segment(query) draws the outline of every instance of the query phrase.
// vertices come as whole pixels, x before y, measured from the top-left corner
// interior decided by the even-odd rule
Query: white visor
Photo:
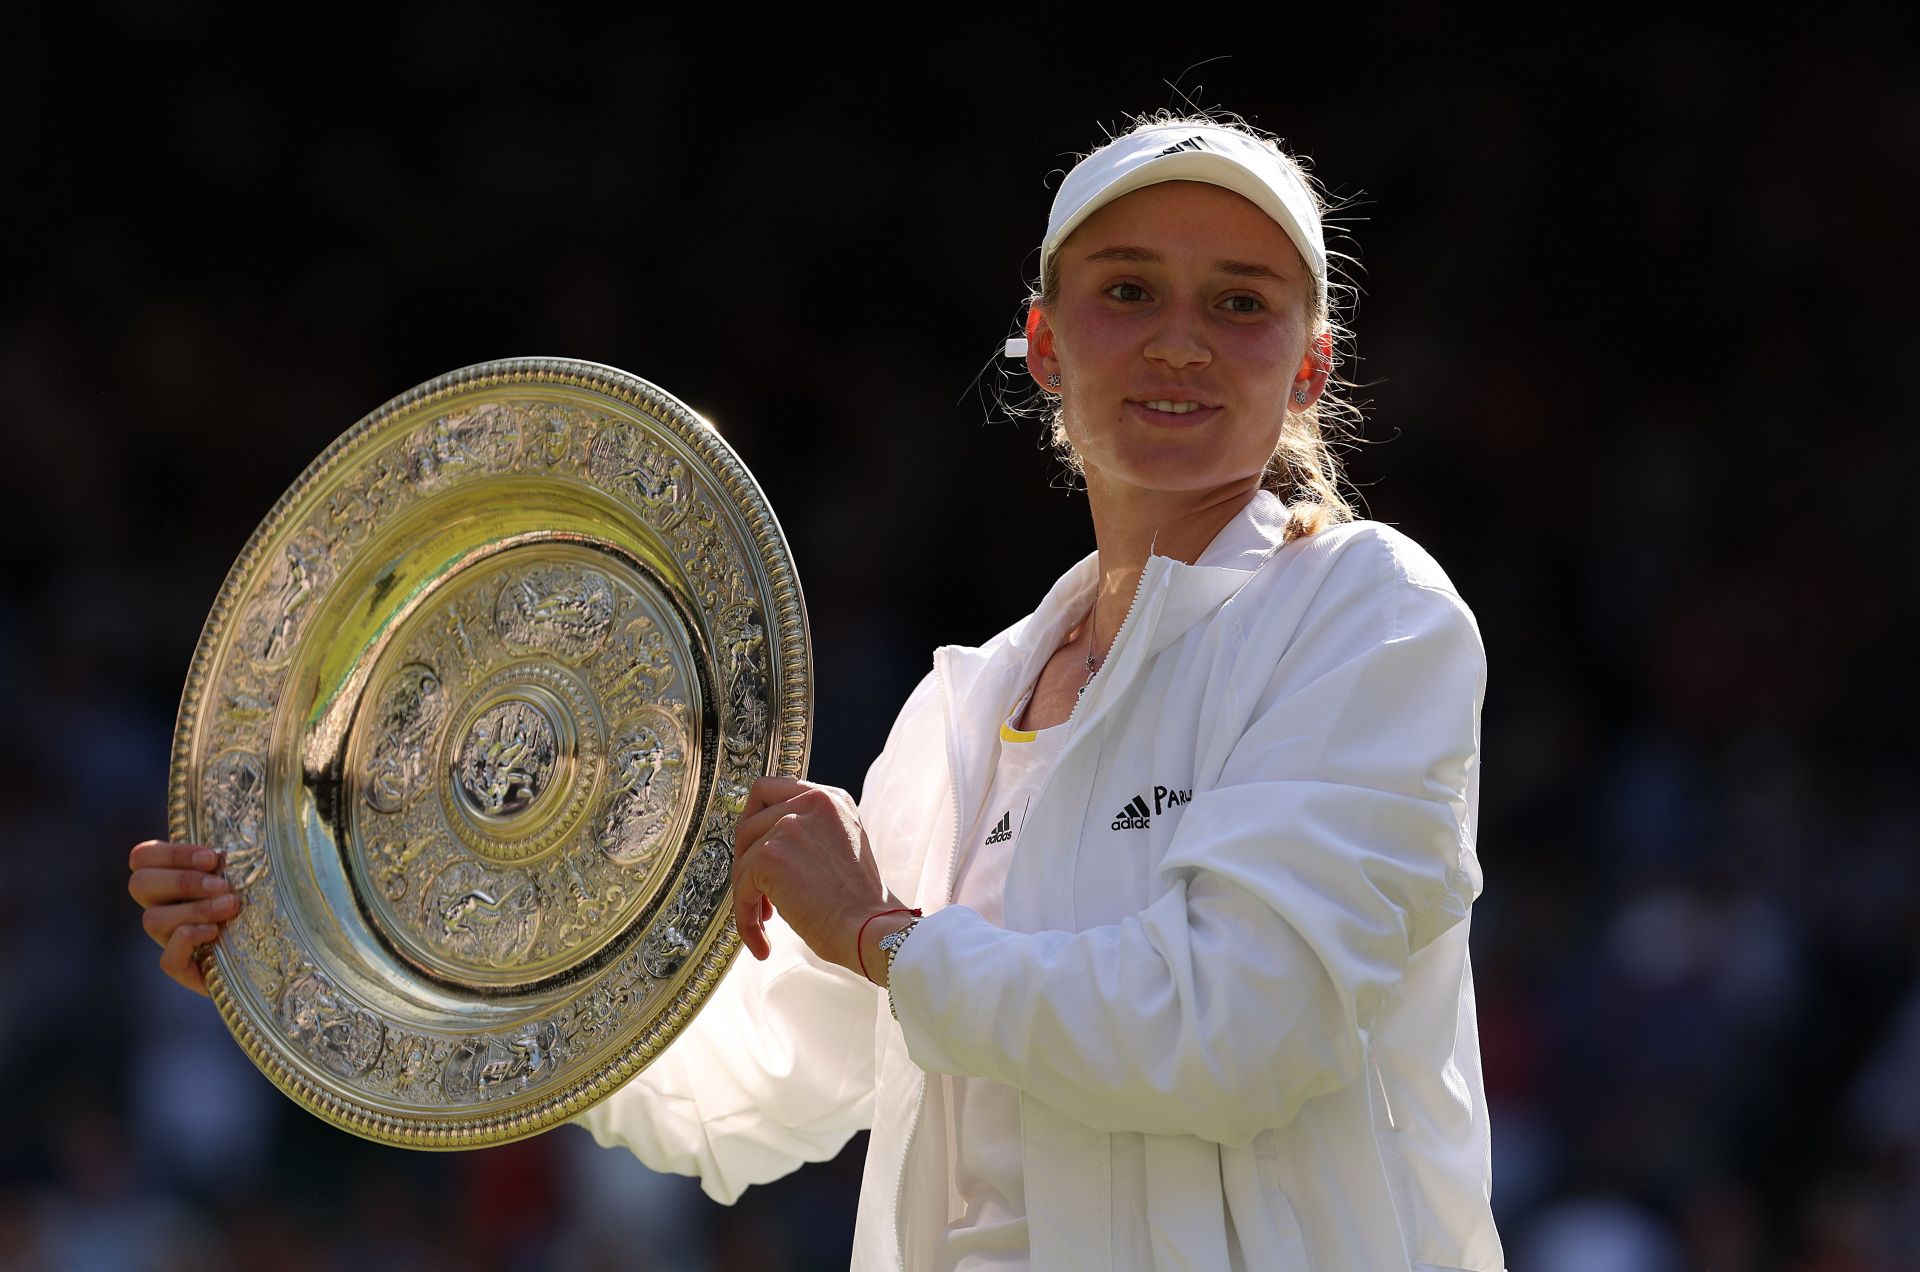
[[[1267,213],[1288,234],[1312,274],[1320,297],[1325,295],[1326,253],[1315,198],[1289,165],[1270,146],[1247,134],[1205,123],[1172,123],[1153,126],[1122,136],[1083,160],[1069,173],[1054,200],[1042,249],[1042,277],[1054,252],[1087,217],[1111,201],[1146,186],[1176,180],[1203,182],[1237,192]]]

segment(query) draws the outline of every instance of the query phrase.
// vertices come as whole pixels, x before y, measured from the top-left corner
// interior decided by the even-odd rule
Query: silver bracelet
[[[893,967],[896,954],[919,920],[914,919],[899,929],[880,938],[876,948],[885,953],[888,979],[888,1000],[890,1012],[895,1020],[899,1019],[893,998]]]

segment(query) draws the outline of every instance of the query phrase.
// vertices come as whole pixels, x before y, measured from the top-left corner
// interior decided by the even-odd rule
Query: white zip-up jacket
[[[1059,580],[1035,613],[977,649],[945,647],[902,711],[862,793],[861,816],[889,887],[928,911],[894,960],[891,997],[812,955],[776,920],[773,959],[741,958],[688,1030],[624,1090],[577,1120],[657,1168],[697,1174],[717,1200],[836,1152],[857,1129],[872,1126],[852,1262],[859,1269],[903,1267],[905,1231],[938,1229],[948,1205],[937,1180],[907,1193],[905,1164],[931,1072],[990,1079],[1019,1091],[1026,1208],[1034,1268],[1499,1269],[1504,1261],[1490,1210],[1490,1153],[1468,950],[1468,913],[1481,885],[1474,840],[1484,656],[1474,620],[1437,564],[1407,537],[1374,522],[1350,523],[1283,545],[1284,505],[1263,491],[1192,565],[1152,556],[1125,624],[1079,705],[1058,764],[1030,805],[1005,886],[1005,929],[948,902],[960,836],[988,791],[1000,723],[1092,601],[1097,563],[1090,555]]]

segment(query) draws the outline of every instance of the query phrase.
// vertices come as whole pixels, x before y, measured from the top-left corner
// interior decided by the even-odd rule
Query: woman
[[[604,1144],[624,1144],[654,1167],[698,1174],[716,1199],[836,1152],[857,1129],[872,1127],[853,1258],[857,1267],[1500,1268],[1466,936],[1480,877],[1473,844],[1483,654],[1473,619],[1431,557],[1384,525],[1352,521],[1318,427],[1333,354],[1321,206],[1295,163],[1251,131],[1205,118],[1146,122],[1079,163],[1054,200],[1023,349],[1031,375],[1055,404],[1055,434],[1084,476],[1098,550],[1065,574],[1030,615],[979,649],[944,648],[903,709],[856,805],[844,792],[786,778],[758,781],[738,831],[733,900],[748,950],[681,1039],[625,1089],[579,1119]],[[226,917],[196,890],[209,863],[185,845],[137,847],[132,885],[171,974],[196,986],[190,952]]]

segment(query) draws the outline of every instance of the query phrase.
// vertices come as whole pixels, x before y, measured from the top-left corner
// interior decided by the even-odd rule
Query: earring
[[[1061,385],[1061,377],[1057,372],[1048,376],[1046,383],[1049,389],[1057,391]]]
[[[1299,405],[1306,405],[1308,400],[1308,395],[1304,389],[1296,388],[1293,393],[1293,401]]]

